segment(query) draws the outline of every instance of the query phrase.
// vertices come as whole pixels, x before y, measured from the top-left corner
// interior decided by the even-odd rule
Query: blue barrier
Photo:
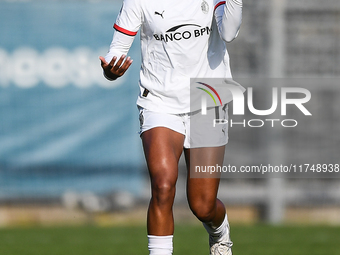
[[[73,1],[47,2],[36,2],[0,2],[0,192],[0,198],[31,196],[41,196],[46,197],[60,196],[65,190],[88,191],[105,193],[120,189],[138,193],[142,184],[141,172],[144,165],[138,131],[138,113],[135,103],[139,90],[137,86],[140,66],[139,39],[135,41],[129,54],[135,60],[125,77],[115,82],[106,81],[103,77],[98,56],[105,55],[112,38],[113,30],[112,26],[121,6],[121,2],[91,2]]]

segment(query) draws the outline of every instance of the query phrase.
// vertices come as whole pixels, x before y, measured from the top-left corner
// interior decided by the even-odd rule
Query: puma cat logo
[[[164,9],[162,13],[160,13],[156,11],[155,12],[154,14],[157,15],[161,16],[164,20],[163,13],[164,13]]]

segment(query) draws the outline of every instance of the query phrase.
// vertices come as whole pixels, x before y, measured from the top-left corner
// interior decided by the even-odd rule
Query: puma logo
[[[161,16],[164,20],[163,13],[164,13],[164,9],[162,13],[160,13],[156,11],[155,12],[154,14],[157,15]]]

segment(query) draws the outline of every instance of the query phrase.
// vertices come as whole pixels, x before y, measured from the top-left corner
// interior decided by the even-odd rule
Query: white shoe
[[[233,244],[233,243],[230,239],[230,232],[229,225],[228,223],[226,227],[227,229],[226,234],[222,237],[222,241],[218,242],[216,242],[212,236],[209,236],[210,254],[211,255],[232,255],[232,251],[231,248]]]

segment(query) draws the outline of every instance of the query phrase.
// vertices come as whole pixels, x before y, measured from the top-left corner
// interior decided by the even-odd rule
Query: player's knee
[[[215,206],[209,204],[209,203],[200,202],[190,203],[190,208],[193,213],[200,221],[204,222],[208,222],[212,221],[215,216],[216,210]]]
[[[173,202],[175,194],[175,183],[172,182],[167,180],[153,180],[152,183],[152,198],[157,204],[161,205],[165,204],[169,204]]]

